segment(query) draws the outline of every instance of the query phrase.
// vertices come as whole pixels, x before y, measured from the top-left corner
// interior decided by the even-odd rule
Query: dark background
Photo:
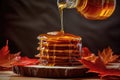
[[[52,31],[56,31],[60,30],[60,20],[59,13],[57,7],[56,0],[0,0],[0,47],[4,47],[2,46],[5,45],[6,40],[9,40],[9,46],[12,54],[13,53],[20,51],[23,53],[21,55],[25,56],[34,57],[34,55],[38,53],[37,49],[38,43],[37,37],[39,34],[46,33]],[[64,12],[64,28],[65,32],[66,32],[81,36],[83,40],[82,41],[83,47],[85,46],[87,47],[93,52],[97,54],[98,50],[101,50],[109,46],[113,49],[114,53],[119,54],[120,52],[120,0],[117,0],[116,9],[114,13],[109,19],[102,21],[94,21],[88,20],[81,16],[76,10],[77,9],[65,9]]]

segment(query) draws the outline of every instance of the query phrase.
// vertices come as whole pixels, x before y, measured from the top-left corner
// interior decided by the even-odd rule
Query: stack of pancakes
[[[42,65],[53,66],[73,66],[80,65],[79,58],[80,58],[81,48],[81,38],[80,36],[76,36],[68,33],[56,32],[50,32],[46,34],[40,34],[42,35],[38,36],[39,42],[40,58],[40,62]]]

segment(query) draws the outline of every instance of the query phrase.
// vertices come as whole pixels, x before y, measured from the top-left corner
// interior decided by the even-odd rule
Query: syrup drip
[[[53,55],[53,67],[55,65],[55,61],[56,55],[55,56],[56,52],[55,54],[56,48],[56,44],[54,44],[54,48]]]
[[[71,41],[69,41],[69,46],[68,44],[69,48],[69,62],[71,62],[71,57],[72,59],[71,54],[71,50],[70,49],[71,45]]]
[[[59,4],[58,2],[59,13],[60,13],[61,25],[61,31],[64,35],[64,31],[63,18],[63,11],[66,6],[66,3],[64,2],[60,2]]]

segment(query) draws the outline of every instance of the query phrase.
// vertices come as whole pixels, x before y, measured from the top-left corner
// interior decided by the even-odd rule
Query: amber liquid
[[[63,18],[63,9],[66,7],[66,3],[64,2],[62,2],[58,4],[59,11],[60,15],[61,23],[61,31],[64,35],[64,31]]]
[[[80,15],[81,14],[86,18],[92,20],[102,20],[106,19],[111,16],[115,9],[116,4],[116,0],[79,0],[78,3],[77,7],[76,7],[78,11],[79,13],[80,11]]]

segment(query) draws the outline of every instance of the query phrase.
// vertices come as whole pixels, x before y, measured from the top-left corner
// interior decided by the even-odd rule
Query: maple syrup
[[[60,15],[61,23],[61,31],[64,35],[64,31],[63,18],[63,10],[66,6],[66,2],[62,0],[59,0],[58,5]]]

